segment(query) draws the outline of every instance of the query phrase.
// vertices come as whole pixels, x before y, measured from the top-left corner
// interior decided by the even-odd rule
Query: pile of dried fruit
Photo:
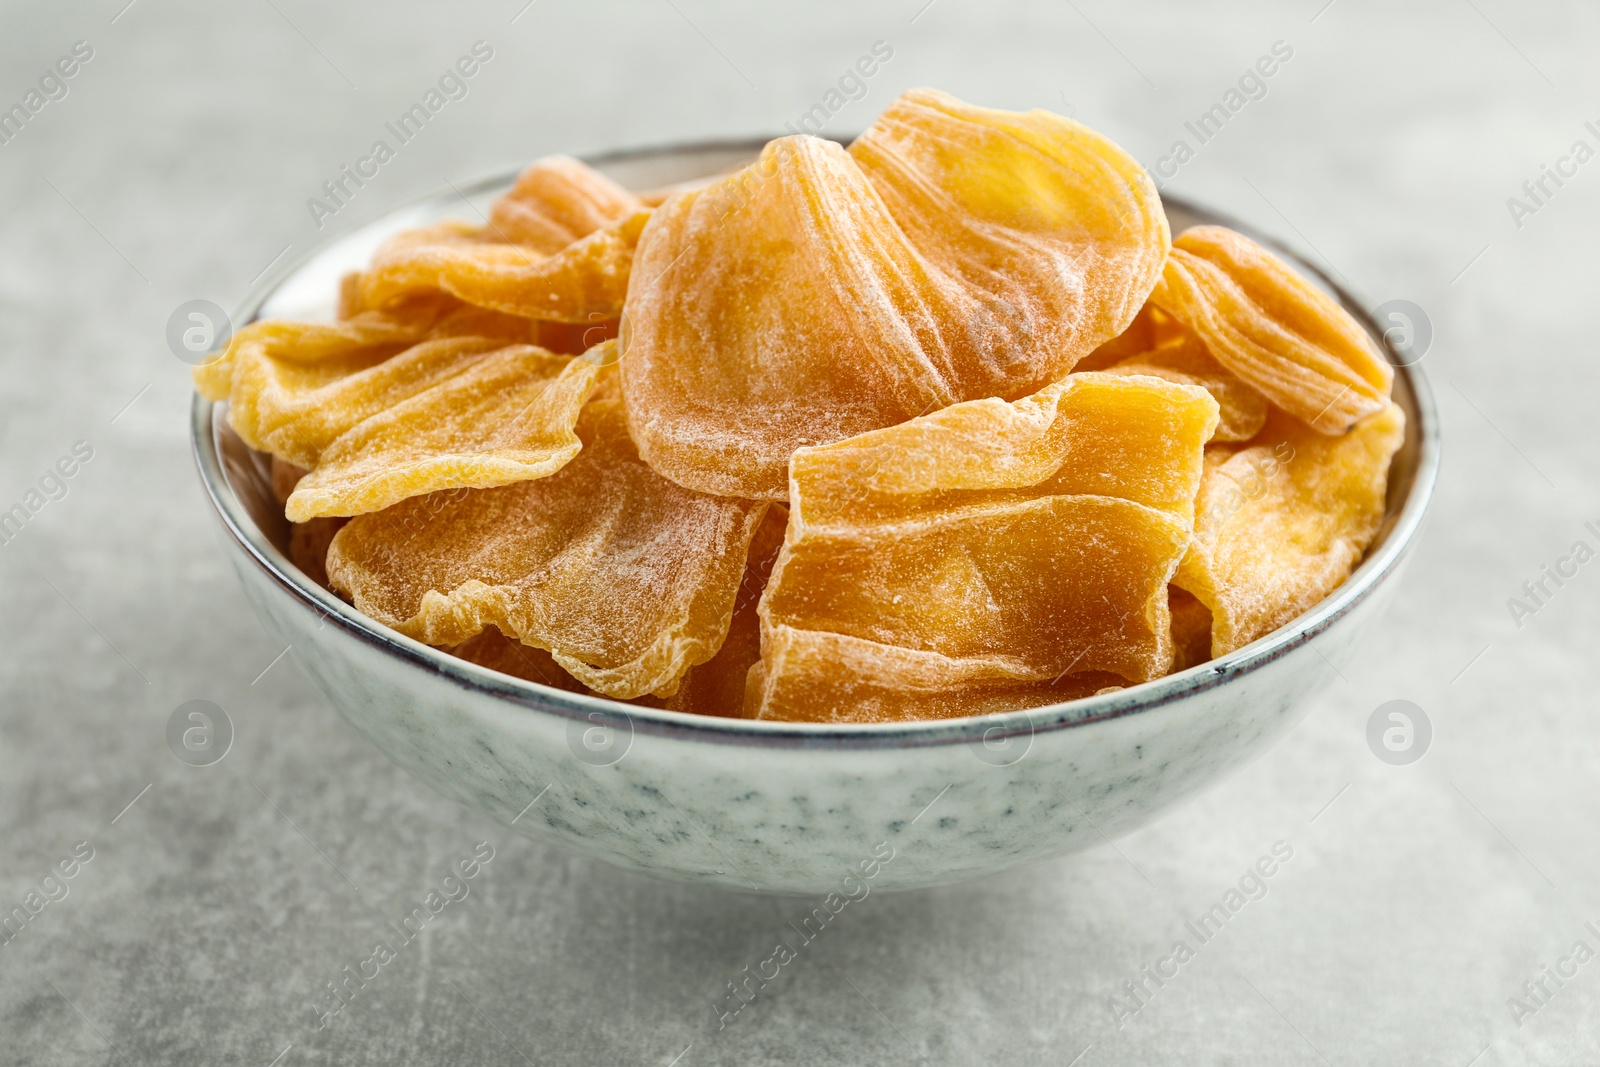
[[[1345,580],[1376,533],[1404,417],[1388,398],[1392,373],[1359,324],[1267,250],[1223,227],[1195,227],[1172,241],[1159,198],[1138,163],[1093,130],[1047,112],[995,112],[922,89],[904,94],[848,149],[807,135],[775,139],[746,169],[696,186],[637,196],[571,159],[533,165],[478,226],[450,223],[397,235],[343,285],[336,323],[256,322],[195,373],[201,395],[223,401],[242,440],[273,455],[297,563],[382,624],[478,663],[546,684],[682,711],[773,719],[863,722],[957,716],[1048,704],[1144,681],[1237,649],[1301,614]]]

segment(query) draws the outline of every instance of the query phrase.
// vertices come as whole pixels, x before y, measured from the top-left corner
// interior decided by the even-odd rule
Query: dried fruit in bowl
[[[1107,368],[1106,373],[1149,375],[1184,384],[1196,385],[1208,390],[1219,405],[1220,415],[1214,439],[1221,442],[1243,441],[1254,437],[1266,422],[1269,406],[1265,397],[1222,366],[1196,337],[1185,332],[1150,350],[1134,355]]]
[[[1183,232],[1175,242],[1151,301],[1193,331],[1220,362],[1278,406],[1324,434],[1341,434],[1359,419],[1385,408],[1394,373],[1363,328],[1336,302],[1265,248],[1236,232],[1220,226],[1198,226]]]
[[[744,577],[736,600],[726,637],[714,657],[689,669],[675,692],[666,698],[646,695],[634,698],[629,703],[682,712],[727,717],[741,716],[748,672],[760,659],[760,635],[757,605],[784,538],[787,512],[780,504],[770,507],[750,543]],[[451,654],[489,668],[527,680],[570,691],[600,696],[563,669],[547,650],[507,638],[493,625],[459,645],[443,647]]]
[[[533,346],[518,345],[494,349],[444,381],[363,419],[328,445],[287,503],[286,513],[292,522],[325,515],[353,515],[376,511],[408,498],[460,487],[485,488],[545,477],[561,469],[581,448],[574,426],[601,367],[594,360],[557,355]]]
[[[1217,422],[1217,404],[1204,389],[1148,377],[1082,373],[1012,404],[995,399],[965,402],[900,425],[796,453],[791,464],[791,514],[787,538],[762,604],[763,660],[750,696],[753,717],[859,721],[861,717],[920,718],[929,708],[985,707],[992,691],[1049,687],[1074,672],[1100,672],[1139,682],[1166,673],[1173,657],[1166,585],[1189,543],[1204,446]],[[817,693],[848,693],[862,687],[879,695],[866,705],[825,702]]]
[[[650,211],[638,198],[595,170],[565,157],[551,157],[526,169],[511,189],[491,205],[485,226],[452,221],[401,232],[380,247],[367,271],[359,276],[359,293],[340,302],[381,309],[420,295],[448,293],[474,306],[531,319],[583,324],[619,318],[635,247]]]
[[[1046,112],[1013,113],[972,107],[939,93],[919,89],[901,96],[847,152],[830,142],[800,135],[772,141],[753,165],[709,186],[672,197],[656,210],[641,242],[628,292],[622,369],[631,426],[647,461],[678,483],[706,492],[771,500],[786,498],[788,457],[799,447],[832,442],[973,398],[1027,396],[1065,375],[1081,357],[1124,330],[1155,284],[1168,248],[1166,221],[1153,187],[1136,162],[1099,134]]]
[[[1197,500],[1195,536],[1174,580],[1210,609],[1212,655],[1220,656],[1259,639],[1321,601],[1347,578],[1375,536],[1383,515],[1390,461],[1404,439],[1404,415],[1391,402],[1338,438],[1314,432],[1298,420],[1275,411],[1254,444],[1239,450],[1221,450],[1208,460]]]
[[[630,217],[644,205],[640,199],[603,174],[568,156],[552,156],[537,162],[521,173],[510,190],[491,204],[486,230],[495,240],[512,243],[550,255],[599,230]]]
[[[641,461],[628,435],[620,402],[611,393],[589,401],[577,426],[583,450],[554,476],[495,488],[419,497],[353,520],[336,536],[327,561],[330,579],[361,611],[401,632],[431,644],[460,644],[492,624],[509,637],[545,648],[561,666],[588,687],[617,698],[673,694],[688,669],[711,658],[723,644],[745,569],[747,550],[767,505],[694,493],[662,478]]]

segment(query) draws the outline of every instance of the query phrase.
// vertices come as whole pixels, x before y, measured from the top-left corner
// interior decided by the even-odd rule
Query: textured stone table
[[[0,910],[44,904],[0,950],[0,1062],[71,1064],[973,1064],[1592,1064],[1600,1061],[1600,963],[1576,963],[1573,943],[1600,946],[1600,854],[1595,851],[1600,562],[1531,603],[1521,589],[1598,525],[1594,268],[1600,163],[1570,156],[1575,140],[1600,149],[1593,5],[1295,0],[1293,4],[934,3],[739,5],[701,0],[381,5],[97,0],[76,5],[5,5],[0,106],[18,102],[81,40],[91,53],[0,149],[0,511],[39,493],[42,507],[0,553]],[[1446,422],[1446,467],[1425,536],[1383,629],[1279,748],[1198,799],[1109,848],[953,889],[870,898],[722,1031],[711,1006],[803,903],[664,885],[537,846],[424,791],[342,722],[254,622],[229,573],[186,450],[187,372],[163,339],[172,309],[197,297],[234,308],[269,266],[420,194],[541,153],[772,132],[809,111],[878,40],[893,56],[829,121],[829,132],[856,130],[902,87],[930,83],[987,105],[1065,109],[1171,175],[1168,184],[1306,248],[1373,302],[1405,298],[1425,309],[1434,335],[1425,361]],[[480,39],[493,55],[438,114],[337,211],[315,219],[307,203]],[[326,988],[484,840],[495,850],[469,887],[319,1031]],[[1279,840],[1293,853],[1252,902],[1133,1015],[1123,990]],[[174,707],[197,697],[222,705],[237,729],[231,753],[208,769],[178,763],[163,733]],[[1365,725],[1377,705],[1400,697],[1425,708],[1435,735],[1420,763],[1390,767],[1369,750]],[[1289,53],[1204,143],[1187,130],[1279,43]]]

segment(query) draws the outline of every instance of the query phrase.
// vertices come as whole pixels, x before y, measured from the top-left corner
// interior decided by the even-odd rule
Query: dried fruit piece
[[[929,654],[840,634],[777,627],[764,634],[762,661],[751,671],[746,698],[747,715],[770,720],[861,723],[937,719],[1011,711],[1075,700],[1120,688],[1129,683],[1118,675],[1099,671],[1074,672],[1053,680],[1026,682],[991,679],[955,684],[949,664]]]
[[[558,664],[547,650],[508,638],[496,627],[490,626],[460,644],[440,646],[442,650],[452,655],[487,668],[528,681],[544,684],[567,692],[595,694]]]
[[[515,345],[494,349],[460,364],[448,377],[362,419],[328,445],[287,502],[286,515],[296,522],[323,515],[355,515],[382,509],[407,498],[459,487],[485,488],[550,476],[567,463],[581,448],[574,426],[600,372],[600,360],[561,356],[533,346]],[[379,379],[408,358],[400,355],[368,373]],[[479,339],[431,342],[435,346],[483,344]]]
[[[1210,610],[1194,596],[1176,585],[1168,584],[1168,599],[1175,652],[1172,671],[1177,672],[1210,660],[1212,619]]]
[[[1094,371],[1107,369],[1122,361],[1152,350],[1187,331],[1168,315],[1147,301],[1124,331],[1082,358],[1074,367],[1074,371]]]
[[[548,256],[595,232],[629,217],[644,206],[641,200],[603,174],[568,156],[551,156],[537,162],[522,172],[511,189],[490,205],[486,235],[500,242],[517,244]]]
[[[798,447],[835,441],[971,398],[1030,394],[1066,374],[1080,357],[1125,329],[1158,277],[1169,239],[1159,199],[1137,163],[1105,139],[1070,121],[1042,112],[1012,113],[970,107],[942,94],[917,90],[902,97],[846,152],[830,142],[800,135],[771,141],[755,164],[703,189],[679,193],[656,210],[640,247],[628,295],[622,382],[634,431],[646,460],[678,483],[715,494],[783,500],[788,456]]]
[[[460,373],[503,344],[499,340],[473,337],[424,341],[394,353],[387,345],[309,363],[280,359],[252,347],[239,354],[234,370],[228,410],[230,423],[248,445],[307,469],[315,467],[329,444],[361,422]]]
[[[1363,328],[1339,304],[1266,249],[1234,231],[1218,226],[1197,226],[1176,238],[1161,279],[1149,299],[1197,334],[1220,362],[1279,406],[1325,434],[1340,434],[1358,419],[1383,409],[1391,388],[1393,372]]]
[[[665,698],[647,695],[631,699],[630,703],[680,712],[727,717],[741,716],[748,672],[760,659],[760,632],[757,605],[784,538],[787,512],[782,506],[770,507],[751,541],[743,581],[735,603],[726,639],[711,659],[688,669],[675,693]],[[563,690],[601,696],[574,678],[545,649],[508,639],[492,625],[462,644],[444,647],[444,651],[486,667],[530,681],[546,684]]]
[[[1204,446],[1217,421],[1217,403],[1202,389],[1147,377],[1082,373],[1012,404],[993,398],[963,403],[891,428],[795,453],[791,465],[791,517],[785,547],[762,601],[763,665],[747,699],[755,717],[853,721],[863,716],[920,717],[919,708],[989,707],[993,692],[1049,686],[1071,672],[1107,672],[1135,682],[1163,674],[1173,658],[1165,587],[1189,541]],[[873,693],[868,704],[830,703],[818,694]]]
[[[742,716],[748,673],[761,657],[761,638],[758,605],[784,540],[788,511],[780,505],[772,505],[750,542],[745,572],[725,639],[712,659],[690,668],[676,692],[663,700],[656,698],[641,698],[642,702],[652,703],[669,710],[729,717]]]
[[[385,312],[363,311],[346,320],[330,323],[266,320],[250,323],[232,336],[224,350],[205,363],[195,366],[192,376],[198,393],[209,401],[230,400],[236,367],[242,362],[266,360],[309,367],[338,360],[378,362],[424,339],[435,325],[459,305],[459,301],[438,296],[403,302]]]
[[[1214,440],[1225,442],[1243,441],[1254,437],[1266,423],[1269,405],[1265,397],[1222,366],[1195,336],[1185,331],[1153,349],[1133,356],[1108,368],[1106,373],[1149,375],[1184,384],[1196,385],[1208,390],[1219,405],[1220,416]]]
[[[724,640],[744,570],[751,538],[766,509],[764,504],[696,494],[660,477],[640,460],[628,434],[620,400],[609,390],[586,405],[576,429],[584,447],[573,460],[551,477],[494,488],[412,498],[378,513],[356,517],[336,536],[327,561],[330,578],[364,614],[430,644],[459,644],[493,624],[508,636],[550,650],[556,662],[587,686],[610,696],[671,695],[688,668],[712,658]]]
[[[1391,402],[1384,409],[1359,421],[1345,436],[1332,437],[1311,431],[1301,422],[1275,410],[1255,445],[1209,460],[1198,496],[1194,539],[1173,582],[1194,594],[1212,612],[1212,656],[1220,656],[1259,639],[1320,602],[1349,576],[1377,532],[1384,513],[1388,468],[1404,437],[1404,414]]]
[[[341,321],[349,320],[367,309],[362,301],[362,290],[361,275],[359,271],[351,271],[341,276],[336,306],[336,318]]]
[[[443,291],[474,305],[528,318],[584,323],[598,310],[608,318],[619,317],[639,236],[651,212],[641,209],[548,255],[522,245],[494,240],[493,231],[461,223],[444,223],[396,236],[379,249],[362,279],[364,304],[383,308],[415,295]]]

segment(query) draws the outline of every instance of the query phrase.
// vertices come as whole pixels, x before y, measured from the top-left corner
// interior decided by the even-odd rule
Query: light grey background
[[[12,909],[81,840],[95,857],[0,954],[0,1062],[81,1064],[598,1064],[897,1063],[1118,1064],[1591,1064],[1600,1059],[1600,962],[1592,962],[1517,1026],[1507,1002],[1600,920],[1596,779],[1600,562],[1591,562],[1519,629],[1505,602],[1600,520],[1596,473],[1595,258],[1600,160],[1589,163],[1518,228],[1505,202],[1599,120],[1594,5],[1463,0],[1192,4],[925,2],[738,5],[697,0],[383,5],[99,0],[3,8],[0,101],[8,106],[79,39],[95,57],[0,155],[0,511],[14,504],[80,439],[95,456],[0,554],[0,909]],[[173,307],[197,296],[234,308],[269,264],[452,181],[548,153],[772,132],[807,109],[878,39],[895,55],[829,130],[858,130],[901,88],[928,83],[986,105],[1066,109],[1152,164],[1277,39],[1294,56],[1170,184],[1317,255],[1372,302],[1404,297],[1426,308],[1436,335],[1425,361],[1446,423],[1445,471],[1423,540],[1382,630],[1283,745],[1199,799],[1112,847],[958,888],[868,899],[721,1033],[710,1005],[811,904],[657,884],[521,840],[411,782],[333,713],[253,620],[227,568],[187,453],[188,374],[162,338]],[[319,233],[304,203],[479,38],[496,50],[471,87]],[[324,1031],[311,1001],[482,839],[497,849],[484,874]],[[1107,1002],[1279,839],[1295,853],[1256,901],[1119,1030]],[[196,697],[225,707],[238,733],[228,757],[204,770],[180,764],[163,739],[172,709]],[[1419,703],[1434,724],[1433,748],[1412,767],[1381,763],[1365,741],[1369,714],[1396,697]]]

